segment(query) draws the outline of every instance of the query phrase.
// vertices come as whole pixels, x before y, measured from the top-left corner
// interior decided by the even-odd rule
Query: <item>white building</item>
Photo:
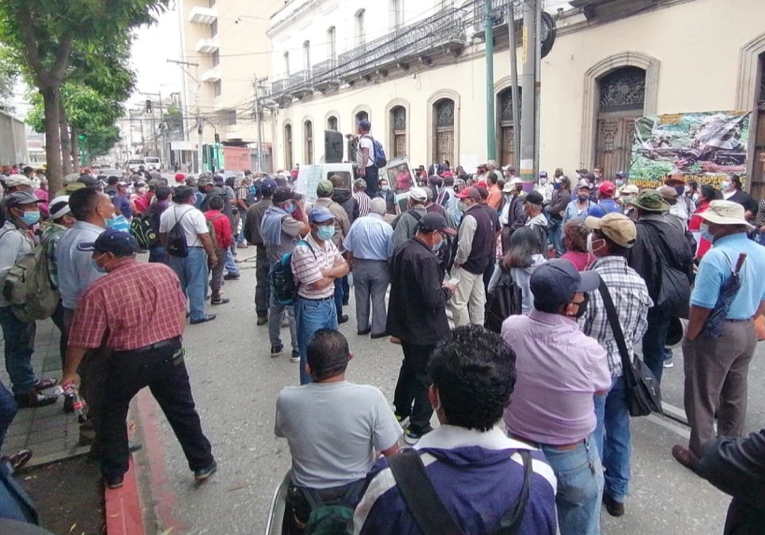
[[[374,135],[383,142],[389,157],[406,154],[414,165],[448,160],[454,165],[493,158],[513,164],[510,63],[507,21],[510,0],[494,0],[495,45],[493,89],[496,100],[497,155],[486,154],[486,90],[483,0],[377,0],[291,0],[273,15],[268,31],[272,44],[270,72],[272,96],[281,106],[273,121],[275,167],[289,168],[298,163],[321,162],[324,151],[322,130],[329,128],[351,133],[360,117],[370,118]],[[643,115],[724,110],[754,110],[765,105],[765,27],[765,2],[758,0],[576,0],[569,2],[547,1],[547,8],[557,19],[557,40],[551,53],[542,60],[541,134],[540,167],[550,171],[559,166],[569,173],[580,167],[605,166],[607,175],[628,167],[634,119]],[[760,154],[765,152],[765,111],[754,114],[749,157],[751,182],[758,193],[764,179]],[[556,14],[556,6],[568,8]]]

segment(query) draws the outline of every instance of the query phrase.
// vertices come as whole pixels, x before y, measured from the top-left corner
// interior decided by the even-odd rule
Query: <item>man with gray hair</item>
[[[358,213],[358,217],[364,217],[370,214],[370,197],[365,192],[367,186],[364,179],[356,179],[353,184],[353,197],[356,202]]]
[[[384,199],[378,197],[370,201],[370,215],[361,217],[354,222],[344,242],[345,249],[352,255],[353,283],[355,291],[357,326],[357,334],[361,336],[371,333],[371,338],[375,339],[387,336],[386,331],[387,315],[385,301],[385,295],[390,279],[388,259],[392,254],[392,245],[393,227],[382,219],[386,211],[386,204]],[[372,320],[370,326],[370,300],[372,305]]]

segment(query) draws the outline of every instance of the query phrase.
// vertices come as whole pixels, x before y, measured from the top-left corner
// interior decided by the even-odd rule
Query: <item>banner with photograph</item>
[[[682,173],[688,181],[695,181],[701,184],[710,184],[718,188],[723,179],[731,173],[738,174],[744,182],[747,168],[747,151],[749,132],[750,113],[741,111],[686,113],[642,117],[635,122],[635,132],[629,176],[629,181],[641,188],[656,188],[663,184],[664,178],[669,174]]]

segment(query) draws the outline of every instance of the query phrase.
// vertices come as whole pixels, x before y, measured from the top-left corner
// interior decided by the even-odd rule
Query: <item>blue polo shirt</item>
[[[392,236],[394,231],[391,225],[385,221],[379,214],[371,213],[369,215],[356,219],[344,241],[344,246],[347,250],[352,252],[354,258],[366,260],[386,261],[392,254]]]
[[[761,301],[765,301],[765,248],[753,241],[748,239],[745,233],[738,233],[715,240],[712,248],[704,256],[700,264],[691,298],[691,304],[703,308],[713,309],[717,302],[722,284],[730,277],[740,253],[744,252],[747,256],[740,273],[741,287],[731,303],[727,319],[736,320],[750,319],[756,313]]]

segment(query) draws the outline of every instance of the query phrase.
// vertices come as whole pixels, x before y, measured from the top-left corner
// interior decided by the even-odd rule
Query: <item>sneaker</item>
[[[277,346],[272,346],[270,352],[271,358],[276,358],[280,356],[282,354],[283,350],[283,344],[281,344]]]
[[[235,280],[239,280],[240,278],[240,274],[236,273],[238,274],[227,273],[229,274],[224,275],[223,279],[232,281]]]
[[[293,350],[290,358],[290,362],[295,363],[299,363],[300,361],[300,356],[298,351]]]
[[[404,440],[406,444],[412,446],[416,445],[419,441],[427,432],[419,432],[415,431],[410,428],[407,428],[404,434]]]
[[[403,416],[397,413],[393,413],[397,421],[402,428],[402,429],[406,429],[408,425],[409,421],[409,416]]]
[[[259,326],[266,325],[268,322],[268,317],[266,316],[258,316],[256,324]]]
[[[194,478],[197,483],[202,482],[209,478],[213,474],[217,471],[217,463],[213,461],[213,463],[207,467],[194,471]]]
[[[664,360],[663,365],[664,368],[673,368],[674,366],[673,358],[669,358],[669,359]]]

